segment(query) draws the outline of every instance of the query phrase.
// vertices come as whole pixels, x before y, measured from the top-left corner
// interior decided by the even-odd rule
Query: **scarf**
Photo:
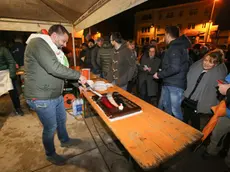
[[[36,38],[41,38],[48,44],[55,54],[59,62],[63,65],[67,67],[69,67],[69,63],[67,58],[61,49],[58,49],[58,48],[53,42],[49,35],[41,34],[31,34],[27,41],[26,42],[27,45],[29,43],[31,39]]]
[[[197,109],[199,113],[211,113],[211,107],[216,105],[219,103],[217,97],[217,91],[216,87],[218,83],[217,82],[218,79],[223,80],[224,78],[227,74],[227,69],[224,63],[219,65],[211,69],[205,73],[195,91],[192,95],[191,98],[193,100],[198,101]],[[193,64],[190,68],[190,69],[187,75],[187,88],[184,93],[184,97],[188,98],[195,86],[198,78],[202,72],[203,70],[203,59],[201,59]]]

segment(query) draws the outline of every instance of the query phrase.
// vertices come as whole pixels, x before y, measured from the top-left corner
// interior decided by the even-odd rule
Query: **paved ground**
[[[62,167],[55,166],[46,161],[45,158],[41,138],[42,127],[35,113],[31,113],[25,105],[22,99],[23,109],[26,113],[25,116],[18,116],[11,112],[12,108],[9,96],[7,95],[1,98],[0,103],[1,120],[0,141],[0,172],[12,172],[16,171],[20,172],[29,171],[35,171],[44,172],[48,171],[52,172],[65,171],[71,172],[72,171],[86,172],[90,171],[94,172],[125,171],[129,171],[129,166],[125,157],[117,155],[108,150],[108,148],[121,154],[120,150],[114,142],[112,137],[113,137],[104,125],[98,118],[99,117],[88,118],[84,121],[82,118],[76,119],[69,115],[67,115],[67,127],[70,137],[79,138],[83,141],[74,148],[61,148],[57,137],[55,137],[55,142],[57,153],[62,154],[69,158],[68,164]],[[95,125],[98,131],[95,130]],[[100,137],[98,134],[99,131]]]
[[[23,109],[26,113],[25,116],[16,116],[12,111],[12,107],[10,99],[8,95],[0,97],[0,166],[1,172],[25,172],[29,171],[48,172],[90,172],[88,171],[97,172],[132,172],[143,172],[133,160],[132,166],[128,162],[127,153],[124,153],[125,156],[121,156],[121,151],[125,151],[123,147],[119,143],[116,138],[100,119],[98,116],[85,118],[85,122],[82,118],[76,119],[69,115],[67,115],[67,127],[70,137],[79,138],[83,141],[74,148],[61,148],[57,137],[55,137],[55,143],[58,154],[63,154],[69,158],[67,165],[61,167],[53,165],[46,161],[41,141],[41,137],[42,127],[35,113],[29,111],[23,99],[21,101],[23,105]],[[204,146],[193,154],[189,149],[185,151],[173,160],[165,164],[161,168],[152,171],[179,172],[203,172],[207,171],[212,172],[223,172],[226,168],[223,158],[218,157],[208,160],[204,160],[200,157],[204,150]]]

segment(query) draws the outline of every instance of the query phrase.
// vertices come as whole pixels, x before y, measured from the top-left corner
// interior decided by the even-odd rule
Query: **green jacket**
[[[25,86],[24,95],[26,99],[33,99],[33,98],[41,100],[53,99],[61,96],[63,89],[64,83],[64,79],[77,80],[80,76],[79,72],[66,67],[61,64],[58,60],[55,54],[48,44],[41,38],[35,38],[31,39],[26,48],[25,53],[24,63],[25,67]]]
[[[109,42],[104,42],[104,43],[100,49],[98,50],[97,57],[97,64],[99,64],[104,77],[107,79],[107,76],[111,68],[112,59],[114,52],[114,50],[112,46]]]
[[[16,76],[16,63],[13,58],[11,54],[7,48],[0,46],[0,71],[3,70],[9,69],[10,73],[10,77],[13,78],[17,77]]]

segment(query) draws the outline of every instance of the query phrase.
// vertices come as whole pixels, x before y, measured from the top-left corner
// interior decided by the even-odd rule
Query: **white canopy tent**
[[[22,0],[0,0],[0,30],[17,31],[36,32],[42,29],[48,29],[51,25],[59,23],[65,26],[69,31],[73,33],[89,27],[122,12],[148,0]],[[75,53],[74,55],[74,63],[76,66]]]

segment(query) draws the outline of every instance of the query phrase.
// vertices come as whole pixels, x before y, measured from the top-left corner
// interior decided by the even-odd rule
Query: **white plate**
[[[106,91],[107,89],[106,85],[102,86],[103,85],[99,86],[94,86],[94,89],[97,91]]]
[[[94,81],[92,80],[87,80],[87,82],[92,88],[94,84]]]
[[[96,81],[95,84],[105,84],[105,82],[103,81]]]

